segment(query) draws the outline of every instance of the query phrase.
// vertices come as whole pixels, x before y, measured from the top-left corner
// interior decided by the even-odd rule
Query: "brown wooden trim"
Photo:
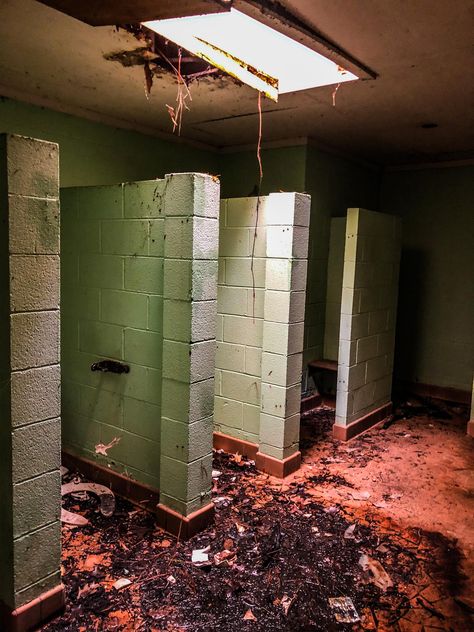
[[[313,360],[308,363],[308,367],[318,370],[323,370],[331,372],[337,372],[338,368],[338,362],[334,360],[319,359],[317,360]]]
[[[472,392],[450,387],[445,387],[415,382],[411,382],[397,381],[395,385],[395,390],[413,394],[423,397],[438,399],[448,402],[469,405],[471,401]]]
[[[63,450],[62,455],[62,464],[70,469],[77,469],[92,481],[108,486],[113,492],[125,498],[144,509],[155,512],[160,498],[159,490],[153,488],[145,484],[133,480],[108,468],[106,468],[86,458],[79,456],[68,451]]]
[[[47,591],[35,599],[12,611],[6,604],[0,603],[0,629],[4,632],[26,632],[36,629],[54,615],[58,614],[64,609],[65,603],[65,594],[63,585],[61,584],[56,587]]]
[[[183,540],[189,539],[213,522],[215,510],[213,502],[192,513],[188,516],[184,516],[162,504],[158,505],[156,511],[158,525],[169,533]]]
[[[301,452],[299,451],[285,459],[280,460],[265,454],[258,452],[256,456],[256,465],[257,469],[280,479],[290,475],[299,469],[301,462]]]
[[[258,450],[258,445],[244,440],[238,439],[228,435],[218,432],[213,432],[213,445],[216,450],[222,450],[227,453],[234,454],[238,453],[252,460],[255,460]]]
[[[392,404],[391,402],[370,412],[359,419],[346,426],[334,424],[333,429],[333,437],[338,440],[345,441],[352,439],[382,421],[391,414],[392,408]]]

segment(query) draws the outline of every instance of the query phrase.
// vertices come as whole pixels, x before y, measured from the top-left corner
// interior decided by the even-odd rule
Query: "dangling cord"
[[[255,321],[256,290],[254,264],[254,257],[256,244],[259,215],[260,198],[263,176],[263,170],[261,156],[262,126],[262,114],[261,93],[259,90],[258,95],[258,103],[259,125],[257,148],[257,158],[259,169],[259,179],[257,191],[257,200],[255,222],[251,258],[252,289],[252,295],[253,299],[252,306],[252,316]]]

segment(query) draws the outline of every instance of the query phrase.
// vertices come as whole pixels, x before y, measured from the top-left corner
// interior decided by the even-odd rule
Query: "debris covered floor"
[[[471,439],[465,436],[465,419],[459,410],[449,410],[450,420],[437,408],[427,411],[414,406],[386,429],[376,429],[347,444],[334,442],[329,434],[334,414],[325,408],[302,422],[303,468],[282,482],[256,472],[253,465],[238,455],[214,454],[214,480],[215,524],[188,542],[180,542],[156,528],[151,515],[118,498],[114,516],[107,518],[100,514],[96,499],[79,500],[67,495],[64,507],[83,514],[91,523],[78,528],[63,526],[62,572],[67,594],[67,608],[64,615],[43,628],[44,632],[140,631],[177,630],[203,631],[340,630],[473,630],[474,597],[467,577],[472,575],[474,495],[474,462]]]

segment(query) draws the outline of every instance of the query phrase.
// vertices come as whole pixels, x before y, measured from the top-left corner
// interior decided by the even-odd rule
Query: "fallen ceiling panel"
[[[44,4],[93,26],[102,26],[129,23],[137,23],[150,20],[165,19],[219,12],[230,10],[233,0],[167,0],[158,2],[154,0],[83,0],[79,2],[75,0],[39,0]]]

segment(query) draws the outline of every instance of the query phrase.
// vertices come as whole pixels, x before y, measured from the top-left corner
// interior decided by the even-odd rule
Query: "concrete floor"
[[[465,434],[468,411],[457,407],[443,407],[452,419],[437,419],[427,414],[420,414],[395,422],[385,430],[378,427],[347,443],[333,441],[330,432],[331,411],[322,411],[322,424],[317,417],[305,419],[302,425],[303,468],[291,478],[307,481],[309,477],[321,475],[321,484],[314,487],[315,495],[325,503],[342,506],[345,512],[361,522],[377,522],[383,529],[400,534],[425,532],[433,542],[439,541],[437,562],[445,571],[443,581],[435,587],[428,587],[440,610],[446,613],[446,625],[451,618],[452,629],[463,629],[454,624],[458,607],[466,613],[474,614],[474,441]],[[352,488],[343,484],[324,483],[324,478],[341,476]]]

